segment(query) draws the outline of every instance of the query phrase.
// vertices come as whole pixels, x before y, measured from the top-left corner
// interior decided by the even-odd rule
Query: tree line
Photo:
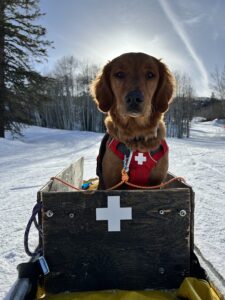
[[[89,86],[91,82],[95,77],[99,69],[96,65],[83,61],[79,61],[73,56],[67,56],[59,60],[56,64],[53,71],[48,74],[48,78],[51,78],[45,86],[44,92],[47,96],[49,100],[44,102],[42,101],[32,116],[34,124],[47,127],[74,130],[81,130],[102,132],[104,129],[103,114],[99,112],[90,95],[89,90]]]
[[[67,56],[59,60],[56,64],[53,71],[47,76],[53,80],[46,86],[45,92],[51,99],[50,101],[42,102],[33,115],[33,123],[40,126],[74,130],[84,130],[101,132],[105,132],[104,121],[104,115],[97,110],[96,106],[91,97],[89,91],[90,82],[95,78],[99,68],[96,65],[85,62],[78,61],[74,56]],[[193,114],[192,107],[192,103],[194,95],[191,81],[188,76],[175,72],[176,86],[176,94],[168,112],[165,118],[167,125],[168,136],[173,137],[189,137],[190,124]]]

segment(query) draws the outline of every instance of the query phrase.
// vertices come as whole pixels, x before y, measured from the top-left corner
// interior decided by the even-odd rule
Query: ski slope
[[[25,227],[31,213],[32,208],[35,203],[37,191],[53,176],[81,156],[85,157],[85,179],[95,176],[96,159],[102,134],[41,128],[32,126],[27,128],[23,132],[24,136],[13,140],[9,133],[5,139],[0,139],[0,250],[0,298],[2,299],[17,277],[16,268],[17,264],[28,260],[23,247],[23,236]],[[203,254],[224,279],[225,277],[225,176],[225,131],[223,122],[214,121],[205,123],[192,122],[191,137],[188,139],[168,139],[170,150],[170,171],[178,176],[184,176],[189,184],[193,186],[196,196],[195,225],[195,243]],[[30,240],[31,247],[35,248],[37,241],[37,233],[32,230]]]

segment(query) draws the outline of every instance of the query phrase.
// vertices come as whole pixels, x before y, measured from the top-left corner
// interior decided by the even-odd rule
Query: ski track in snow
[[[195,192],[195,244],[200,248],[202,253],[213,265],[225,279],[225,216],[225,205],[224,207],[225,196],[225,130],[211,125],[211,123],[200,123],[193,126],[190,139],[178,140],[168,139],[171,147],[170,156],[170,171],[178,175],[184,176],[189,184],[192,186]]]
[[[48,180],[82,155],[85,159],[84,179],[95,177],[96,159],[102,134],[87,132],[70,131],[35,127],[29,127],[24,130],[24,137],[14,140],[8,134],[7,139],[0,139],[0,178],[1,182],[0,195],[0,234],[0,298],[2,299],[17,277],[16,265],[29,259],[24,252],[23,243],[24,230],[36,200],[37,192]],[[225,196],[225,130],[212,122],[205,123],[193,123],[190,139],[167,139],[170,147],[170,171],[178,176],[184,176],[195,192],[195,242],[203,254],[225,279],[225,217],[225,208],[224,204]],[[32,230],[30,234],[30,246],[33,250],[38,242],[36,230]]]

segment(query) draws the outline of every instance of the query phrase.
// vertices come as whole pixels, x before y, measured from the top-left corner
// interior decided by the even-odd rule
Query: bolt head
[[[51,217],[54,215],[53,211],[49,210],[45,213],[46,215],[46,216],[50,218]]]
[[[181,217],[185,217],[187,213],[186,210],[181,210],[179,213],[179,214]]]
[[[165,274],[165,268],[164,267],[160,267],[158,270],[161,275]]]

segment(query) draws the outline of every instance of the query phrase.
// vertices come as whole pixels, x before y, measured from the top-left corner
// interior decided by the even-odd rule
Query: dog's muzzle
[[[135,90],[130,92],[126,95],[125,100],[127,108],[128,111],[131,112],[136,113],[140,113],[141,111],[141,105],[144,101],[144,96],[142,92],[138,90]]]

